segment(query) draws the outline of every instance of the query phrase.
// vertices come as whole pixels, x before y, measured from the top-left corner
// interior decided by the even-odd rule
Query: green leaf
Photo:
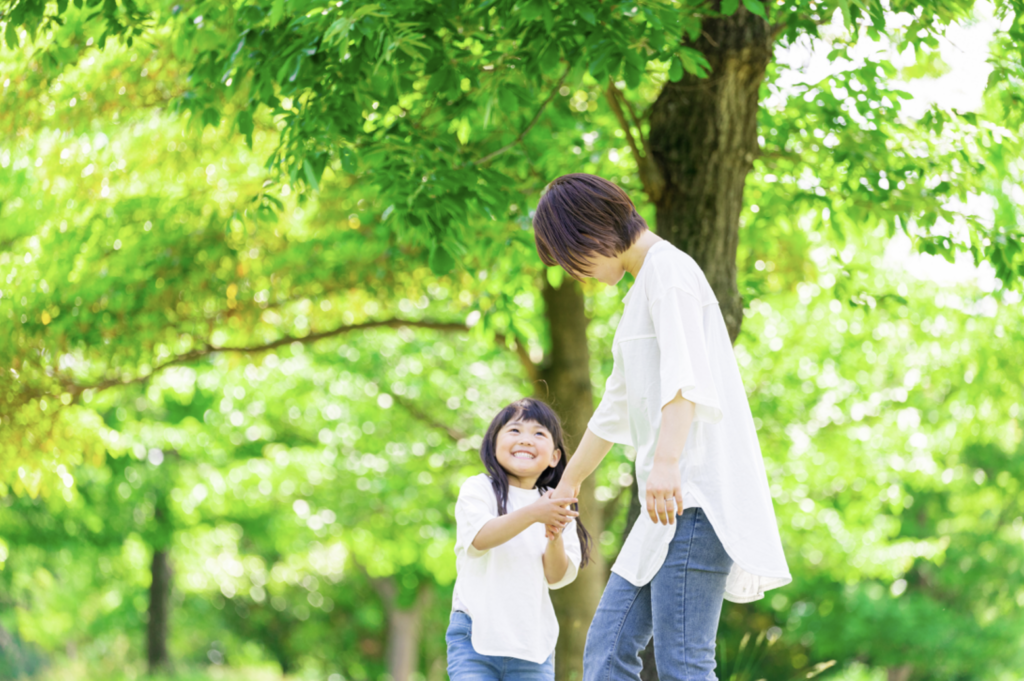
[[[643,71],[631,62],[627,62],[623,70],[623,76],[628,88],[633,89],[639,87],[643,76]]]
[[[848,0],[836,0],[842,12],[845,26],[849,28],[853,26],[853,20],[851,14],[849,2]]]
[[[5,40],[8,47],[12,50],[17,50],[19,46],[19,42],[15,22],[11,21],[7,25],[5,33]]]
[[[240,132],[245,136],[247,145],[251,150],[252,146],[252,136],[254,128],[253,117],[251,110],[245,109],[240,112],[237,118],[237,124]]]
[[[440,92],[443,92],[449,88],[449,83],[454,80],[457,84],[458,79],[452,69],[448,67],[445,67],[440,69],[432,75],[423,94],[430,95]]]
[[[533,2],[522,5],[520,9],[520,20],[524,23],[531,22],[541,17],[543,10],[543,3],[539,2]]]
[[[511,88],[505,87],[498,90],[498,101],[501,108],[506,114],[515,112],[518,108],[518,100]]]
[[[758,0],[742,0],[745,8],[752,13],[766,20],[768,19],[765,11],[764,4]]]
[[[559,63],[559,59],[560,55],[557,41],[552,40],[543,51],[539,57],[538,61],[541,71],[546,74],[551,74],[557,70]]]
[[[588,8],[580,8],[582,9],[577,9],[577,13],[581,18],[592,26],[597,24],[597,21],[595,13],[592,9]]]
[[[356,172],[357,168],[357,161],[358,159],[356,154],[351,148],[342,148],[340,152],[342,168],[345,172],[352,173]]]
[[[292,58],[287,58],[289,59],[284,60],[278,70],[276,77],[276,81],[279,83],[283,82],[292,62]]]
[[[738,10],[739,0],[723,0],[721,4],[721,14],[725,16],[729,16],[733,15]]]
[[[550,4],[546,1],[542,3],[542,16],[546,31],[550,33],[554,27],[554,15]]]
[[[672,58],[668,75],[670,80],[673,82],[679,82],[682,78],[684,74],[683,66],[679,56],[675,55]]]
[[[606,72],[608,63],[611,56],[611,45],[606,45],[599,50],[594,54],[593,58],[588,66],[589,73],[596,79],[601,80]]]
[[[303,168],[306,180],[308,183],[314,190],[319,191],[319,184],[314,170],[308,158],[303,160]]]
[[[431,249],[429,260],[429,265],[432,271],[438,275],[443,275],[452,271],[455,266],[455,261],[445,248],[439,245],[434,245]]]
[[[216,128],[220,123],[220,112],[214,108],[210,107],[203,110],[201,121],[204,127],[208,125]]]
[[[274,0],[272,5],[269,20],[270,25],[276,25],[281,19],[284,13],[284,7],[287,0]]]
[[[687,47],[681,47],[679,53],[683,68],[687,71],[701,78],[706,78],[711,70],[711,65],[701,51]]]

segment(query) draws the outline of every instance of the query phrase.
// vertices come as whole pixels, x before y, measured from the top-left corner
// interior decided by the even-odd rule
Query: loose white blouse
[[[624,310],[613,340],[614,367],[600,404],[589,423],[589,430],[606,441],[633,446],[636,450],[636,474],[642,506],[658,440],[662,408],[679,394],[696,404],[694,422],[680,459],[684,507],[701,507],[734,564],[727,580],[725,598],[736,603],[762,599],[766,590],[787,585],[791,579],[780,538],[756,430],[725,322],[714,293],[701,269],[691,257],[664,240],[650,248],[634,284],[624,298]],[[655,524],[643,510],[629,533],[612,571],[639,587],[648,583],[662,566],[677,526]]]
[[[474,548],[472,542],[485,523],[498,517],[497,500],[488,475],[480,474],[470,478],[462,485],[455,509],[457,577],[453,597],[453,610],[465,611],[472,619],[471,642],[474,650],[481,655],[512,657],[542,664],[553,653],[558,638],[559,628],[548,589],[559,589],[575,580],[582,555],[574,520],[561,531],[569,567],[559,582],[549,585],[544,573],[543,558],[548,542],[543,524],[535,523],[505,543],[484,551]],[[541,490],[510,487],[507,508],[510,513],[536,501]]]

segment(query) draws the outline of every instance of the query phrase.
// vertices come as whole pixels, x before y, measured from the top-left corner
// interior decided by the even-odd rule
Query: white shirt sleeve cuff
[[[565,573],[561,579],[554,583],[549,583],[549,589],[553,590],[561,588],[573,582],[578,574],[578,566],[570,559],[568,562]]]
[[[470,528],[468,534],[473,537],[466,547],[466,555],[470,558],[477,558],[485,555],[490,549],[479,550],[473,544],[477,535],[485,524],[494,518],[482,518]]]
[[[671,387],[663,391],[662,409],[681,394],[683,398],[692,402],[696,405],[694,421],[701,421],[713,424],[718,423],[723,419],[723,413],[716,399],[708,395],[694,386],[690,385],[679,388],[670,393]]]
[[[628,446],[632,446],[631,436],[627,433],[615,433],[611,430],[605,429],[604,424],[600,423],[596,420],[592,418],[588,425],[588,429],[600,438],[608,442],[615,444],[620,444]]]

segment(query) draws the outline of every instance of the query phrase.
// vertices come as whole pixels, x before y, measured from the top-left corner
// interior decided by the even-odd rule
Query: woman
[[[576,498],[581,482],[594,471],[615,442],[636,448],[636,477],[644,511],[630,529],[589,630],[584,657],[584,681],[640,679],[640,653],[654,636],[658,672],[662,681],[715,679],[715,640],[723,599],[744,603],[762,598],[765,590],[790,583],[755,428],[724,319],[708,280],[693,259],[650,231],[627,195],[613,183],[593,175],[573,174],[554,179],[541,198],[533,221],[539,257],[548,265],[559,265],[574,278],[592,277],[614,286],[628,270],[636,279],[623,301],[624,308],[613,342],[614,366],[602,399],[553,497]]]

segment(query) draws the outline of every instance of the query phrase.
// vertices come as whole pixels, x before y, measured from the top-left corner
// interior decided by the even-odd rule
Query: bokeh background
[[[653,228],[689,251],[734,235],[735,261],[702,255],[722,302],[736,305],[731,323],[794,582],[751,605],[725,604],[719,642],[719,678],[745,681],[815,677],[855,681],[1018,680],[1024,667],[1024,399],[1021,218],[1021,7],[1018,3],[776,2],[388,2],[13,2],[0,5],[0,431],[0,679],[290,679],[429,681],[446,679],[444,637],[455,575],[453,506],[462,480],[483,470],[476,453],[488,421],[507,402],[529,394],[551,400],[577,438],[611,369],[610,344],[629,277],[616,287],[571,281],[536,258],[529,214],[546,182],[565,171],[598,173],[623,185]],[[636,506],[631,450],[616,446],[585,491],[583,519],[596,532],[601,558],[555,601],[560,614],[559,681],[576,678],[587,623]],[[745,73],[754,108],[738,113],[726,107],[728,74]],[[702,173],[734,163],[728,196]],[[727,130],[757,130],[747,147],[729,146]],[[699,213],[717,236],[701,237],[685,216]]]

